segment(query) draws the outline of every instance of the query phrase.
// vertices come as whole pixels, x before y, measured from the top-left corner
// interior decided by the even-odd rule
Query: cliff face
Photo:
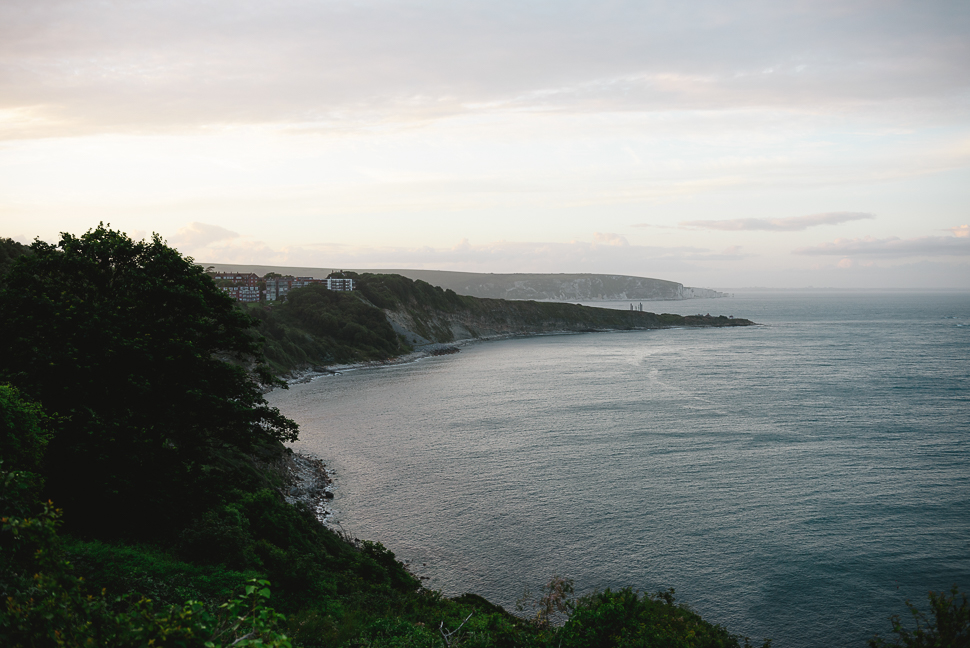
[[[395,270],[394,272],[414,280],[419,280],[464,295],[483,298],[518,300],[596,301],[601,300],[678,300],[702,297],[720,297],[725,295],[714,290],[686,287],[677,282],[651,278],[619,275],[585,274],[543,274],[531,273],[493,274],[419,270]]]
[[[427,308],[425,304],[415,300],[404,300],[384,309],[385,315],[396,331],[404,335],[412,346],[500,336],[538,334],[560,332],[586,332],[610,330],[643,330],[678,326],[697,327],[723,327],[752,325],[751,321],[720,316],[700,315],[690,316],[598,308],[565,303],[479,299],[463,297],[461,303],[449,308]]]
[[[472,306],[450,310],[426,309],[416,302],[403,302],[392,308],[384,309],[385,314],[395,328],[416,335],[413,342],[418,345],[431,342],[439,343],[498,336],[535,334],[567,331],[578,332],[601,330],[626,330],[660,328],[664,326],[660,318],[653,313],[592,308],[570,304],[484,299]]]

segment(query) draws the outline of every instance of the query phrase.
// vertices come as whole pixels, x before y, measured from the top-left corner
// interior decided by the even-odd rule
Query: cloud
[[[234,1],[105,3],[98,0],[7,0],[0,4],[0,108],[17,114],[10,130],[28,132],[134,131],[218,124],[419,120],[494,108],[600,111],[739,108],[765,105],[811,110],[819,106],[961,96],[966,91],[967,17],[959,2],[937,3],[929,10],[917,3],[874,3],[866,1],[776,3],[769,0],[699,0],[683,11],[664,2],[609,3],[581,0],[563,5],[534,2],[455,3],[447,0],[331,2],[296,0],[240,4]]]
[[[205,223],[190,223],[184,227],[180,228],[177,234],[169,238],[166,242],[184,254],[195,258],[210,253],[214,250],[231,246],[237,249],[244,249],[248,246],[246,242],[239,241],[239,234],[218,226]]]
[[[957,237],[962,238],[970,237],[970,225],[966,225],[952,227],[945,231],[950,231],[953,235]]]
[[[841,239],[811,247],[800,248],[793,251],[794,254],[805,255],[836,255],[848,257],[865,256],[888,258],[960,256],[970,256],[970,237],[925,237],[909,239],[894,237],[883,239],[867,237],[851,239]]]
[[[239,238],[239,234],[218,226],[197,222],[193,222],[187,226],[179,229],[177,234],[168,240],[169,244],[183,251],[190,251],[206,247],[214,243]]]
[[[662,225],[650,223],[637,223],[631,225],[631,227],[640,228],[670,229],[680,229],[675,226]]]
[[[618,247],[630,246],[626,238],[618,234],[612,233],[608,233],[594,232],[594,241],[596,244]]]
[[[871,219],[876,218],[873,214],[862,212],[827,212],[810,215],[767,219],[749,218],[722,220],[698,220],[681,222],[680,225],[687,228],[732,231],[802,231],[814,226],[840,224],[846,222]]]

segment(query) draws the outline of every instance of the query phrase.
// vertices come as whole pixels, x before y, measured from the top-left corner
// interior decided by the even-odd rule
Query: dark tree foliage
[[[25,401],[17,389],[9,385],[0,384],[0,461],[2,465],[0,469],[39,472],[41,459],[48,440],[47,432],[45,428],[46,418],[39,404]]]
[[[577,603],[575,611],[563,627],[559,637],[562,648],[665,648],[674,646],[688,648],[751,648],[750,639],[732,634],[720,625],[707,622],[687,606],[675,602],[673,590],[661,591],[654,595],[642,595],[630,588],[615,591],[607,590],[584,597]],[[771,640],[765,640],[761,648],[770,648]]]
[[[20,257],[29,254],[31,251],[30,247],[24,245],[9,238],[0,238],[0,276],[6,273],[15,260]]]
[[[257,446],[296,438],[296,425],[266,403],[253,373],[263,382],[272,380],[262,366],[258,339],[252,331],[253,319],[236,308],[233,300],[216,288],[204,270],[154,236],[150,241],[134,242],[123,233],[100,226],[79,237],[64,233],[57,246],[35,241],[31,253],[13,263],[0,294],[0,380],[12,383],[60,419],[46,453],[44,472],[50,497],[68,511],[66,521],[74,530],[141,536],[163,533],[170,523],[193,514],[195,496],[210,471],[213,453],[228,447],[245,451]]]

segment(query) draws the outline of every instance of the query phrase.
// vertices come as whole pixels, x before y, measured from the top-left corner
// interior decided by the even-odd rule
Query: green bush
[[[150,599],[158,605],[177,605],[187,600],[198,600],[212,606],[230,598],[242,583],[261,575],[253,569],[238,571],[219,564],[202,564],[186,562],[158,548],[143,544],[127,545],[114,542],[89,541],[67,536],[61,538],[66,557],[71,563],[74,574],[84,579],[84,589],[89,594],[97,594],[103,590],[116,594],[133,594]]]
[[[253,540],[248,530],[249,521],[237,507],[227,506],[205,512],[201,517],[191,524],[180,534],[177,549],[178,554],[188,561],[200,564],[223,564],[232,569],[244,569],[255,566],[256,557],[252,550]]]
[[[564,648],[736,648],[749,645],[748,639],[733,635],[721,626],[704,620],[687,606],[675,603],[673,590],[659,592],[655,595],[641,595],[629,588],[616,591],[607,590],[584,597],[578,601],[575,610],[559,633]],[[765,640],[764,647],[770,646],[770,641]]]
[[[281,631],[286,618],[265,605],[270,595],[268,580],[250,580],[242,594],[215,608],[195,600],[174,606],[156,606],[151,599],[137,596],[123,596],[111,599],[104,590],[90,594],[83,580],[74,574],[57,533],[61,513],[49,502],[39,503],[28,473],[4,470],[0,475],[0,593],[4,594],[0,614],[0,636],[5,647],[16,648],[64,647],[71,648],[84,646],[113,647],[178,645],[187,648],[213,648],[225,646],[269,646],[277,648],[290,648],[293,642]]]
[[[906,604],[916,626],[911,630],[904,627],[899,615],[890,616],[893,634],[897,635],[892,644],[876,635],[869,643],[870,648],[966,648],[970,647],[970,607],[967,596],[959,591],[958,587],[954,584],[948,596],[946,592],[937,593],[930,591],[928,595],[932,616],[927,616],[907,600]]]

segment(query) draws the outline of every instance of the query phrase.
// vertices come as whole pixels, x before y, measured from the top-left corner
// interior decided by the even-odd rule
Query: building
[[[320,284],[325,283],[325,280],[315,279],[311,277],[297,277],[288,276],[284,277],[270,278],[265,280],[266,286],[266,301],[275,301],[286,295],[290,290],[315,284]]]
[[[245,302],[259,302],[261,299],[260,291],[258,286],[260,278],[254,273],[224,272],[211,273],[212,278],[218,287],[225,292],[238,301]]]
[[[257,287],[260,278],[254,273],[215,272],[211,275],[214,281],[219,285],[229,281],[233,285],[242,285],[250,287]]]
[[[345,278],[328,278],[326,281],[328,289],[334,291],[354,291],[354,284],[353,279]]]
[[[324,284],[327,289],[334,291],[354,291],[354,279],[340,278],[316,279],[312,277],[297,277],[291,276],[262,278],[253,273],[242,273],[220,272],[211,275],[220,288],[238,301],[245,302],[259,302],[265,294],[265,301],[276,301],[283,297],[291,290],[315,284]],[[261,292],[259,286],[261,281],[265,281],[265,293]]]
[[[261,292],[257,286],[237,285],[223,286],[221,289],[239,302],[257,302],[261,301]]]

